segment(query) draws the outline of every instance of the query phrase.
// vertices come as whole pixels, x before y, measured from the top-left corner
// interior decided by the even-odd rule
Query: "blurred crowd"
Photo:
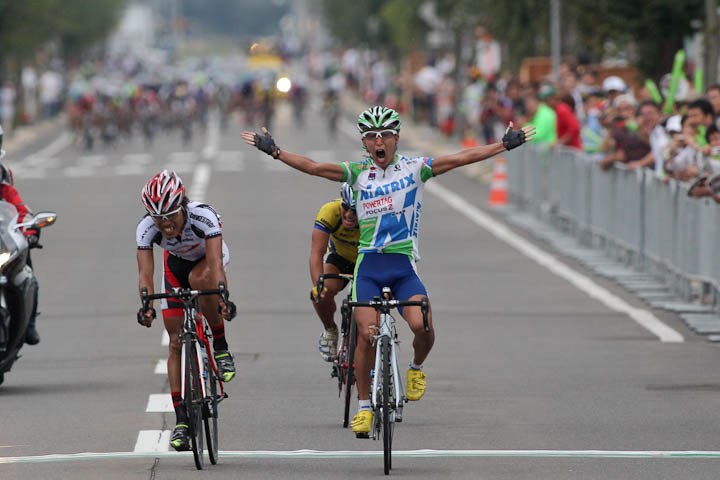
[[[671,179],[692,183],[691,196],[711,196],[720,203],[720,84],[714,84],[697,93],[686,78],[680,79],[685,89],[668,103],[668,81],[661,82],[664,99],[657,88],[654,93],[647,85],[632,84],[633,78],[625,79],[588,65],[561,64],[556,82],[548,75],[534,82],[521,82],[517,76],[501,69],[500,52],[489,35],[483,34],[478,42],[474,59],[462,68],[456,69],[453,54],[433,56],[409,56],[396,68],[377,51],[350,49],[337,53],[334,60],[323,60],[343,72],[346,85],[364,98],[368,104],[382,103],[410,116],[416,123],[434,128],[448,135],[460,135],[465,146],[499,141],[509,121],[517,125],[533,124],[538,130],[534,143],[583,151],[599,162],[602,168],[650,169],[666,182]]]

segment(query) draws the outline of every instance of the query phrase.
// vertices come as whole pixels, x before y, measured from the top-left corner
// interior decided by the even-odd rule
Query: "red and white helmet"
[[[146,183],[141,192],[141,198],[143,204],[150,215],[162,215],[170,213],[180,208],[185,197],[186,191],[182,181],[178,175],[173,171],[164,170],[157,174]]]

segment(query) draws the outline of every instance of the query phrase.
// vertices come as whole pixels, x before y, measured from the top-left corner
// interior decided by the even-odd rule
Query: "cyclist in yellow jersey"
[[[311,299],[314,307],[324,326],[324,330],[319,339],[319,350],[322,358],[329,362],[333,360],[337,351],[338,331],[334,318],[334,314],[337,308],[334,298],[347,284],[348,280],[328,279],[324,284],[323,292],[317,292],[317,279],[322,274],[350,274],[354,273],[360,235],[355,207],[354,193],[348,183],[343,183],[341,190],[341,198],[324,204],[318,212],[313,229],[311,251],[309,261],[310,275],[314,285],[311,291]],[[320,301],[316,302],[319,293]]]

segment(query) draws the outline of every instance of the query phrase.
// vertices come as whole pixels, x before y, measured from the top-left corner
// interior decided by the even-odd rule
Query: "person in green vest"
[[[543,101],[554,94],[554,88],[549,85],[544,85],[537,93],[527,96],[524,101],[525,113],[529,121],[527,125],[533,125],[536,129],[536,134],[534,139],[529,143],[537,143],[551,145],[557,142],[557,119],[555,111]]]

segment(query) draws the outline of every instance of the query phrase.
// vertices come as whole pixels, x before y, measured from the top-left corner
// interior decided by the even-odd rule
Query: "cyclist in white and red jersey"
[[[396,110],[377,105],[361,113],[356,122],[362,138],[362,144],[368,155],[363,162],[319,163],[307,157],[280,150],[267,130],[263,127],[263,136],[246,130],[241,136],[245,142],[302,172],[336,181],[346,182],[353,188],[360,231],[358,254],[354,275],[353,299],[364,303],[381,294],[381,288],[389,285],[396,299],[416,301],[428,295],[416,272],[415,261],[419,259],[417,244],[424,183],[431,178],[461,166],[481,161],[500,153],[517,147],[534,137],[535,127],[529,126],[513,131],[511,122],[501,142],[467,149],[457,153],[435,158],[424,157],[408,158],[397,153],[401,122]],[[355,366],[360,410],[352,421],[352,430],[358,434],[366,434],[371,430],[373,416],[370,405],[370,371],[374,356],[370,340],[370,325],[376,321],[375,309],[366,307],[354,309],[359,335],[355,355]],[[420,307],[406,307],[400,311],[414,333],[414,357],[407,374],[406,393],[407,400],[419,400],[425,392],[426,378],[422,366],[434,343],[431,309],[428,314],[429,332],[425,332]]]
[[[154,293],[153,278],[154,269],[153,246],[158,244],[164,251],[163,287],[167,293],[173,288],[211,289],[217,287],[220,280],[227,285],[225,270],[229,261],[229,251],[222,238],[222,225],[219,215],[211,206],[198,202],[190,202],[185,194],[185,188],[179,176],[173,171],[164,170],[150,179],[143,188],[141,195],[147,214],[138,224],[136,232],[140,292],[145,288],[149,294]],[[161,303],[164,324],[170,339],[168,363],[168,376],[177,422],[169,443],[178,451],[189,449],[187,416],[181,401],[181,346],[180,337],[184,315],[182,301],[164,298]],[[213,346],[220,379],[226,383],[235,376],[234,360],[228,349],[223,320],[231,320],[235,310],[224,304],[219,296],[203,296],[198,299],[201,312],[207,319],[213,334]],[[155,316],[155,311],[151,304],[149,309],[138,311],[138,322],[149,328]]]

